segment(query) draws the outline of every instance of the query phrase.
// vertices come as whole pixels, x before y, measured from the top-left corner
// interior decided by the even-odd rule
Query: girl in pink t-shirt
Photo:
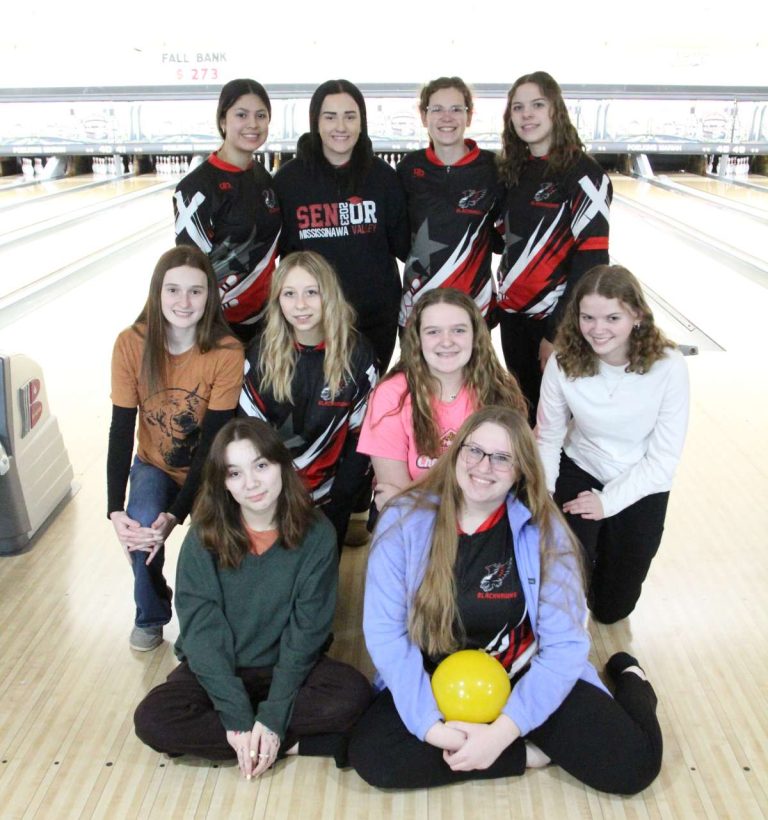
[[[441,288],[426,293],[415,305],[402,337],[400,361],[372,393],[360,436],[358,451],[370,455],[376,478],[375,501],[379,510],[393,496],[427,471],[450,444],[463,421],[474,411],[488,404],[499,404],[526,410],[525,401],[515,378],[501,366],[493,349],[490,334],[479,310],[471,298],[455,289]]]

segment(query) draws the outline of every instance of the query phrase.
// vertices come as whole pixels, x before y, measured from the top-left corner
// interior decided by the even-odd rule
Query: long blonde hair
[[[466,294],[453,288],[438,288],[427,291],[416,303],[406,325],[401,341],[401,356],[386,378],[401,372],[405,376],[408,390],[401,398],[398,406],[389,415],[401,412],[407,395],[411,396],[414,437],[419,453],[435,458],[441,454],[440,434],[433,410],[433,400],[440,395],[440,383],[431,373],[422,352],[420,334],[423,313],[428,307],[438,304],[446,304],[462,308],[468,315],[473,332],[472,354],[464,369],[464,384],[470,392],[475,409],[488,405],[497,404],[527,411],[526,402],[515,377],[501,365],[494,351],[490,333],[479,309],[473,299]]]
[[[357,332],[354,328],[355,312],[345,299],[334,268],[319,254],[311,251],[297,251],[282,259],[272,277],[267,307],[267,319],[264,332],[261,337],[258,370],[261,391],[271,390],[276,400],[292,402],[291,386],[298,357],[293,329],[282,313],[279,297],[287,275],[295,268],[301,268],[316,280],[321,295],[323,337],[325,348],[323,372],[331,396],[335,395],[351,372],[351,357],[357,341]]]
[[[463,629],[457,609],[455,567],[458,544],[457,521],[462,505],[462,493],[456,477],[456,468],[461,446],[477,428],[486,423],[495,423],[507,432],[518,472],[517,480],[511,491],[530,512],[532,525],[539,529],[539,551],[542,570],[542,590],[553,564],[569,559],[576,571],[558,588],[559,598],[555,603],[568,611],[578,611],[580,607],[568,604],[584,597],[579,548],[546,487],[546,482],[536,443],[525,413],[508,407],[490,406],[476,412],[465,421],[450,447],[428,474],[415,485],[395,499],[406,506],[406,517],[419,509],[434,512],[435,520],[425,573],[411,605],[408,618],[408,633],[414,643],[432,656],[447,654],[461,648]],[[374,549],[381,534],[376,532]]]

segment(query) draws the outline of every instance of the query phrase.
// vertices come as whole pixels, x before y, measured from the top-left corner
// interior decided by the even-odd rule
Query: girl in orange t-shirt
[[[171,619],[171,591],[163,577],[164,542],[176,524],[183,520],[192,506],[204,459],[213,437],[234,412],[242,382],[243,352],[222,316],[215,276],[207,256],[197,248],[180,246],[163,253],[154,270],[146,303],[135,323],[117,336],[112,358],[112,416],[107,463],[108,514],[134,571],[135,624],[130,637],[130,647],[140,651],[155,649],[162,641],[162,628]],[[131,465],[137,410],[139,417],[137,453]],[[130,474],[130,492],[125,506],[125,492]]]

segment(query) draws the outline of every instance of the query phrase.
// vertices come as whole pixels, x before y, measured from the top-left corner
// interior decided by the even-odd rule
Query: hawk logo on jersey
[[[273,210],[277,208],[277,202],[276,197],[272,189],[266,188],[263,192],[264,201],[266,206],[269,210]]]
[[[219,183],[219,189],[223,191],[228,191],[233,189],[233,187],[231,183],[227,181],[223,181]]]
[[[413,176],[418,178],[422,178],[426,176],[426,172],[421,168],[417,167],[413,169],[412,174]]]
[[[325,384],[321,390],[320,397],[321,402],[329,402],[337,398],[342,393],[349,383],[349,379],[344,379],[339,383],[339,388],[335,394],[336,395],[331,395],[329,385]],[[349,401],[344,404],[348,405]]]
[[[556,196],[558,190],[557,185],[553,183],[543,183],[539,188],[533,198],[533,202],[546,202],[560,198]]]
[[[486,194],[486,189],[478,190],[471,189],[464,191],[458,203],[458,207],[463,209],[476,207],[480,201]]]
[[[350,381],[346,379],[340,383],[339,388],[335,395],[331,395],[329,386],[326,383],[321,390],[318,406],[333,407],[350,407],[352,402],[343,398],[343,393]]]
[[[486,573],[480,581],[480,587],[483,592],[488,592],[500,588],[511,571],[513,558],[511,556],[506,563],[495,563],[485,567]]]

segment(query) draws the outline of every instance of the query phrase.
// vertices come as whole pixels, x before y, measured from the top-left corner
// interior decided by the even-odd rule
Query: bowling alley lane
[[[30,180],[26,182],[24,177],[20,175],[10,178],[15,182],[6,182],[4,177],[0,183],[0,208],[11,207],[15,204],[30,201],[40,197],[65,191],[91,184],[100,179],[91,173],[58,179],[48,180]]]
[[[761,174],[754,173],[750,173],[747,178],[747,181],[752,185],[758,186],[764,190],[768,191],[768,176]]]
[[[762,191],[738,185],[728,180],[688,173],[665,174],[661,179],[669,178],[672,182],[712,195],[720,197],[740,203],[766,212],[768,217],[768,188]],[[744,178],[744,181],[751,182],[750,178]]]
[[[135,319],[144,303],[151,274],[159,255],[173,245],[173,232],[169,219],[168,229],[145,241],[99,262],[88,280],[51,300],[42,299],[36,308],[5,327],[0,321],[0,352],[21,352],[38,362],[45,374],[50,404],[58,418],[77,477],[93,459],[103,458],[110,410],[109,394],[111,353],[116,334]],[[60,245],[77,244],[77,238],[64,236],[55,241]],[[128,225],[122,218],[117,226],[125,231]],[[132,228],[138,229],[139,223],[134,216]]]
[[[72,817],[152,817],[222,816],[235,803],[250,816],[390,816],[394,798],[402,816],[493,816],[501,805],[509,816],[580,816],[761,817],[743,770],[761,771],[762,714],[760,653],[766,642],[763,612],[765,564],[763,545],[766,447],[764,357],[756,340],[768,308],[768,290],[739,273],[736,266],[618,201],[611,210],[611,253],[679,311],[693,316],[728,349],[689,358],[693,398],[689,439],[672,495],[663,544],[631,622],[606,627],[592,622],[596,662],[622,647],[637,653],[654,676],[664,733],[665,763],[658,783],[638,797],[619,798],[588,791],[554,766],[510,781],[391,796],[366,787],[353,772],[337,773],[331,762],[310,758],[291,758],[259,785],[238,779],[236,768],[164,760],[134,738],[132,709],[175,665],[171,646],[179,631],[176,617],[166,629],[164,647],[141,658],[127,649],[127,635],[133,615],[129,571],[106,515],[105,463],[110,414],[110,359],[115,336],[139,314],[158,254],[174,244],[169,191],[140,200],[164,215],[160,233],[97,264],[93,276],[4,326],[0,309],[0,352],[21,351],[41,365],[52,411],[57,416],[75,475],[76,494],[27,554],[0,561],[1,656],[7,659],[0,722],[8,750],[0,774],[7,816]],[[366,550],[344,550],[333,656],[371,672],[360,629]],[[141,215],[125,206],[88,219],[84,234],[125,235],[141,227]],[[27,245],[27,263],[77,254],[83,238],[72,225],[55,232],[53,248]],[[172,580],[185,528],[171,534],[165,573]],[[295,797],[299,780],[318,784],[317,811]],[[729,596],[723,596],[723,578],[728,578]]]
[[[763,326],[768,310],[768,278],[738,260],[713,251],[710,247],[680,235],[673,229],[651,219],[625,203],[615,200],[611,210],[610,254],[612,262],[624,265],[636,274],[643,284],[672,308],[675,315],[690,322],[726,350],[748,352],[754,349],[756,328]],[[654,307],[662,327],[677,343],[698,344],[685,325],[670,315],[664,315]],[[739,230],[744,236],[755,230],[755,222],[742,215]],[[680,197],[678,220],[687,220],[689,199]],[[709,204],[713,211],[720,211]],[[658,191],[671,197],[668,192]]]
[[[0,178],[0,192],[7,188],[23,184],[25,180],[22,174],[13,174],[1,177]]]
[[[42,194],[55,192],[59,195],[40,199],[41,191],[35,196],[31,194],[10,207],[5,208],[6,200],[4,194],[14,192],[5,192],[0,197],[0,214],[2,214],[2,227],[0,237],[5,233],[31,226],[49,219],[65,215],[74,215],[77,210],[102,203],[106,205],[117,197],[147,189],[163,181],[152,175],[138,177],[129,177],[104,184],[88,187],[80,187],[93,179],[78,177],[42,183]],[[20,194],[30,189],[19,189]]]
[[[764,262],[768,262],[768,225],[730,209],[726,203],[719,207],[679,192],[664,190],[644,180],[614,175],[612,180],[617,201],[623,196],[630,203],[635,202],[661,215],[666,216],[753,257]]]
[[[41,281],[63,268],[111,246],[138,232],[157,226],[165,226],[168,247],[173,244],[172,207],[170,190],[165,189],[124,203],[119,208],[107,209],[76,222],[50,229],[0,248],[0,268],[4,272],[0,281],[0,299],[36,282]]]

